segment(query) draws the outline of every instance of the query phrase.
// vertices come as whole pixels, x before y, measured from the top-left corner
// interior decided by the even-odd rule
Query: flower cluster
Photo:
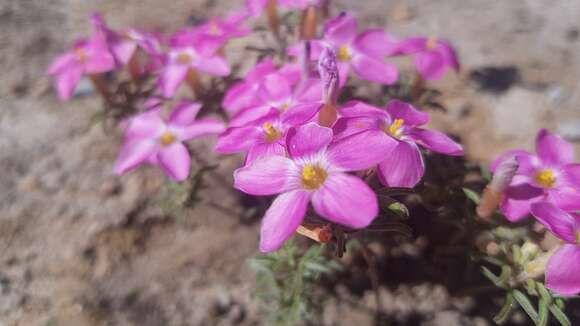
[[[439,39],[417,37],[399,41],[379,27],[360,32],[356,18],[346,12],[327,20],[318,36],[318,24],[327,14],[328,1],[247,1],[246,8],[223,17],[213,17],[201,24],[167,35],[132,28],[120,31],[110,28],[98,13],[90,18],[95,31],[90,38],[77,41],[72,50],[57,58],[47,72],[54,76],[59,97],[65,101],[71,98],[80,79],[84,76],[90,77],[99,92],[106,97],[110,94],[110,80],[126,75],[136,84],[151,79],[156,87],[140,103],[137,114],[122,121],[125,137],[114,171],[121,175],[143,164],[152,164],[160,167],[172,180],[183,181],[189,177],[191,158],[186,142],[203,135],[219,134],[215,150],[219,153],[246,153],[245,165],[234,172],[234,188],[253,195],[278,195],[263,218],[260,249],[266,252],[277,250],[297,229],[303,221],[310,203],[318,216],[349,228],[365,228],[379,213],[379,203],[369,180],[376,174],[385,187],[415,187],[426,171],[421,148],[450,155],[463,155],[463,148],[441,132],[424,128],[430,116],[409,103],[393,99],[383,108],[360,101],[339,101],[339,95],[353,73],[363,80],[388,85],[398,82],[399,69],[386,58],[403,55],[414,55],[418,74],[425,79],[438,79],[450,68],[459,70],[455,52],[447,42]],[[212,118],[197,118],[204,104],[200,102],[204,79],[227,76],[233,71],[226,58],[225,47],[230,39],[248,35],[251,31],[248,22],[265,14],[275,35],[280,38],[280,21],[277,17],[278,8],[304,11],[296,44],[280,51],[279,58],[292,60],[282,62],[271,56],[264,57],[239,81],[228,88],[221,104],[228,123]],[[163,114],[164,103],[177,97],[184,82],[192,88],[196,98],[179,98],[170,114]]]
[[[549,262],[546,273],[546,283],[548,287],[558,293],[565,295],[580,293],[580,217],[577,213],[580,209],[580,164],[573,163],[574,157],[573,145],[547,130],[543,129],[538,133],[536,141],[536,155],[524,150],[511,150],[500,156],[492,165],[492,170],[500,174],[501,167],[512,162],[517,162],[514,166],[515,170],[502,190],[503,195],[500,207],[503,214],[511,221],[515,222],[527,217],[530,213],[549,230],[561,239],[566,242],[552,257]]]

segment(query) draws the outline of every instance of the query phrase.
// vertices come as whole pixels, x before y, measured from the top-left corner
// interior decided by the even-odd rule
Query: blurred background
[[[135,26],[169,33],[209,15],[221,15],[242,5],[243,1],[199,0],[0,0],[0,325],[253,325],[262,319],[256,302],[252,297],[254,277],[245,260],[257,254],[259,220],[241,220],[232,216],[242,210],[238,195],[230,188],[232,171],[240,162],[239,158],[204,154],[204,161],[221,163],[205,180],[199,204],[181,213],[180,218],[170,218],[145,201],[157,195],[164,176],[156,169],[142,169],[120,178],[111,174],[121,136],[89,123],[102,104],[98,96],[83,96],[66,103],[58,102],[45,71],[52,60],[75,40],[92,32],[87,16],[99,10],[112,28]],[[357,14],[362,27],[383,26],[398,39],[415,35],[437,36],[450,40],[458,51],[463,70],[429,85],[444,93],[440,99],[448,112],[435,112],[432,125],[458,137],[465,146],[468,160],[486,164],[506,149],[517,147],[532,150],[535,136],[539,128],[549,128],[575,143],[580,154],[580,2],[572,0],[479,1],[475,0],[333,1],[333,15],[345,9]],[[384,284],[385,307],[393,315],[406,316],[397,322],[410,325],[487,325],[489,315],[477,310],[475,299],[454,292],[434,281]],[[374,320],[367,308],[373,301],[369,288],[354,289],[338,284],[331,290],[335,295],[322,307],[325,325],[371,325]],[[228,59],[242,64],[242,50],[251,40],[236,40],[227,50]],[[210,153],[212,142],[196,144],[200,152]]]

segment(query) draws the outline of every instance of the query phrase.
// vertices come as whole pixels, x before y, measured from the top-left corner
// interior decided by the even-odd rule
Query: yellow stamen
[[[191,64],[192,59],[190,54],[186,53],[180,53],[177,58],[177,62],[180,64],[187,65]]]
[[[168,146],[175,142],[176,141],[176,137],[173,133],[169,132],[166,132],[160,137],[159,142],[164,146]]]
[[[576,244],[580,245],[580,231],[577,231],[576,234]]]
[[[395,119],[391,125],[387,127],[387,132],[393,136],[394,137],[399,137],[401,132],[401,128],[404,123],[404,119]]]
[[[546,170],[539,171],[535,176],[535,181],[542,186],[546,188],[552,188],[555,186],[556,182],[556,177],[551,169],[544,169]]]
[[[287,103],[282,103],[284,104],[280,105],[280,111],[284,112],[288,110],[289,106],[289,104]]]
[[[349,46],[345,44],[340,47],[338,52],[337,59],[340,61],[350,61],[352,57],[351,53],[350,52]]]
[[[265,132],[265,140],[268,142],[272,143],[278,141],[283,136],[282,132],[281,132],[277,129],[269,122],[265,122],[263,126],[263,128]]]
[[[303,167],[302,176],[302,183],[303,187],[310,190],[314,190],[320,188],[327,178],[329,174],[322,168],[319,166],[307,165]]]
[[[426,44],[426,48],[431,51],[436,49],[438,44],[438,39],[435,37],[429,37],[427,40]]]

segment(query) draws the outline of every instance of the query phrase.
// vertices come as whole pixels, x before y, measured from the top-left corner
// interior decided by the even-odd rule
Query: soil
[[[241,157],[211,154],[213,140],[193,142],[194,152],[202,153],[194,163],[194,173],[208,164],[219,164],[215,170],[202,174],[203,186],[193,206],[175,210],[156,203],[165,180],[163,174],[152,168],[144,168],[120,178],[111,174],[121,135],[119,131],[105,130],[90,120],[103,105],[94,93],[78,97],[64,104],[56,99],[45,70],[53,58],[69,46],[74,39],[89,34],[88,14],[99,9],[112,27],[137,26],[169,32],[211,14],[221,14],[240,5],[241,1],[157,0],[95,1],[63,0],[0,0],[0,170],[0,325],[45,326],[76,325],[256,325],[265,320],[258,303],[252,296],[254,275],[245,262],[257,254],[259,219],[248,215],[248,199],[231,188],[231,172],[241,163]],[[444,93],[440,100],[448,112],[433,112],[432,126],[453,134],[466,146],[468,160],[487,164],[500,152],[513,147],[532,149],[536,131],[545,126],[574,141],[580,154],[580,51],[580,2],[571,0],[482,2],[477,0],[335,1],[338,9],[355,11],[363,26],[384,26],[398,38],[420,34],[435,35],[452,40],[461,55],[462,71],[430,85]],[[323,325],[491,325],[490,316],[499,309],[498,294],[466,295],[466,288],[486,283],[476,271],[465,271],[461,253],[449,262],[437,263],[428,245],[433,231],[428,231],[429,221],[438,215],[416,209],[411,223],[416,231],[413,241],[370,241],[376,257],[391,257],[378,267],[382,313],[376,314],[376,295],[360,255],[348,253],[341,261],[349,271],[323,281],[328,300],[323,305]],[[227,52],[229,58],[243,66],[241,49],[250,41],[236,41]],[[515,315],[511,322],[525,325],[529,321],[522,315]]]

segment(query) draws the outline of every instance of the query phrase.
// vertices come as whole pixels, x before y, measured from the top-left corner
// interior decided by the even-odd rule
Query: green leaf
[[[548,302],[544,299],[542,298],[539,303],[539,315],[537,325],[540,326],[547,326],[549,319],[549,310],[548,306],[549,306]]]
[[[571,326],[571,322],[564,312],[563,312],[561,308],[555,304],[553,304],[548,307],[550,311],[562,326]]]
[[[506,297],[504,304],[501,309],[493,318],[494,322],[499,325],[505,324],[508,320],[514,307],[514,298],[512,293],[508,293],[507,292]]]
[[[493,283],[497,286],[501,286],[501,281],[499,277],[497,276],[490,270],[484,266],[481,267],[483,275],[486,277]]]
[[[514,290],[513,293],[515,299],[518,303],[533,321],[533,322],[537,324],[538,318],[539,318],[538,313],[527,296],[527,295],[518,290]]]
[[[388,205],[388,209],[393,212],[398,216],[404,219],[408,218],[409,216],[409,211],[407,207],[403,204],[399,202],[393,202]]]
[[[547,304],[550,305],[552,303],[553,299],[551,294],[550,293],[542,283],[538,282],[537,287],[539,293],[541,298],[546,301]]]
[[[466,196],[468,198],[476,204],[479,204],[480,202],[480,195],[475,192],[474,191],[467,188],[462,188],[464,193]]]

